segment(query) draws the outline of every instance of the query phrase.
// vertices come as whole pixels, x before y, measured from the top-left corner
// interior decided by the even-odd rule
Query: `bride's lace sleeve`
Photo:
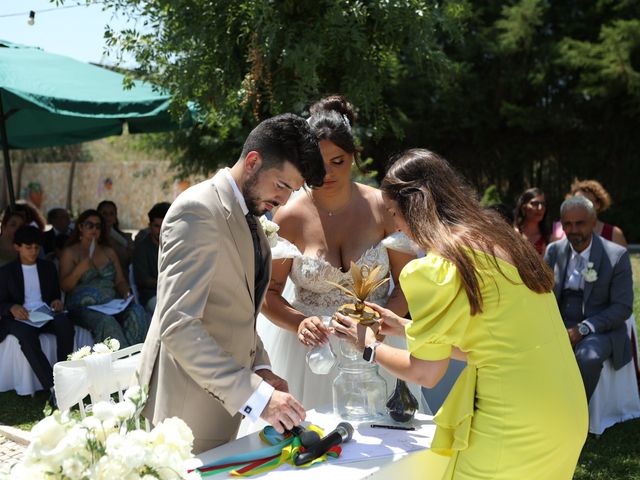
[[[398,251],[404,253],[412,254],[420,256],[422,252],[419,246],[405,235],[404,233],[400,232],[394,232],[394,233],[383,239],[381,243],[388,249]]]
[[[284,238],[277,235],[277,241],[275,245],[271,249],[272,256],[272,260],[283,259],[292,259],[302,255],[298,248],[293,244]]]

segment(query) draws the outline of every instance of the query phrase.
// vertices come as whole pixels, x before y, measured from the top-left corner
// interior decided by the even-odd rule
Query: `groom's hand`
[[[261,369],[254,372],[259,376],[265,381],[272,386],[277,390],[287,393],[289,392],[288,385],[287,381],[275,374],[269,369]]]
[[[263,411],[261,417],[275,428],[280,433],[284,433],[285,429],[290,430],[295,426],[299,425],[306,417],[306,413],[303,406],[290,394],[274,390],[270,399]]]

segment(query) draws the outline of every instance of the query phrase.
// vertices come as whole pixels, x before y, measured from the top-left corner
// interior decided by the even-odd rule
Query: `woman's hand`
[[[329,336],[332,332],[330,328],[324,325],[323,320],[316,316],[306,318],[299,323],[297,333],[298,340],[304,345],[308,347],[312,347],[325,344],[329,341]]]
[[[336,336],[353,344],[361,350],[363,350],[365,346],[370,344],[377,340],[377,334],[379,330],[379,324],[376,323],[371,326],[363,326],[349,317],[337,312],[336,313],[332,325]]]
[[[380,329],[379,333],[386,336],[395,336],[404,337],[405,333],[404,326],[411,321],[410,320],[400,317],[390,310],[373,303],[365,302],[365,305],[373,309],[380,315]]]

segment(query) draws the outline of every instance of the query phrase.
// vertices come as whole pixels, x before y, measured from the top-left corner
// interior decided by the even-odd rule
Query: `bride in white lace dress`
[[[290,391],[307,409],[331,407],[332,401],[332,383],[337,372],[335,368],[329,375],[314,375],[306,365],[305,356],[309,348],[333,339],[334,351],[338,351],[336,340],[319,317],[333,314],[343,303],[352,303],[345,295],[328,284],[326,280],[350,286],[352,282],[349,271],[350,263],[372,266],[381,265],[380,278],[391,275],[397,286],[397,278],[403,266],[416,255],[406,252],[407,243],[389,235],[395,232],[394,222],[388,215],[379,190],[351,181],[351,167],[357,152],[351,128],[354,119],[351,107],[342,97],[327,97],[312,107],[309,123],[318,137],[326,171],[325,182],[322,187],[303,192],[277,211],[274,220],[280,227],[279,235],[290,242],[287,257],[274,260],[271,283],[262,310],[264,316],[259,317],[257,328],[271,359],[273,371],[288,381]],[[372,293],[370,300],[383,305],[402,316],[408,313],[407,304],[399,287],[390,292],[387,284]],[[293,295],[282,296],[288,276],[293,284]],[[389,387],[393,388],[393,380],[389,379]]]

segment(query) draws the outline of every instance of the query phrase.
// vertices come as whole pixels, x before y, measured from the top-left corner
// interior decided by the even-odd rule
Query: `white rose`
[[[115,404],[114,409],[115,416],[120,420],[124,420],[128,419],[133,418],[136,412],[136,406],[132,403],[128,401],[123,401]]]
[[[142,388],[138,385],[132,385],[125,391],[124,398],[134,403],[138,403],[142,398],[144,394]]]
[[[120,343],[117,339],[111,338],[107,338],[104,342],[107,346],[112,352],[118,351],[120,348]]]
[[[111,349],[106,345],[103,343],[98,343],[93,346],[93,352],[97,354],[102,354],[111,353]]]
[[[87,346],[84,346],[80,348],[80,349],[68,356],[68,360],[73,360],[71,361],[79,360],[91,354],[91,347]]]
[[[94,417],[102,422],[111,421],[116,418],[116,411],[115,407],[111,402],[107,401],[102,401],[93,405],[92,412]]]
[[[65,459],[62,463],[62,468],[63,474],[71,480],[82,479],[85,465],[79,458],[73,457]]]
[[[271,236],[275,234],[279,231],[279,226],[278,224],[267,219],[265,216],[261,216],[259,219],[264,232],[267,237]]]
[[[31,433],[38,448],[54,448],[67,433],[67,425],[62,423],[60,415],[51,415],[46,417],[35,425],[32,429]]]

